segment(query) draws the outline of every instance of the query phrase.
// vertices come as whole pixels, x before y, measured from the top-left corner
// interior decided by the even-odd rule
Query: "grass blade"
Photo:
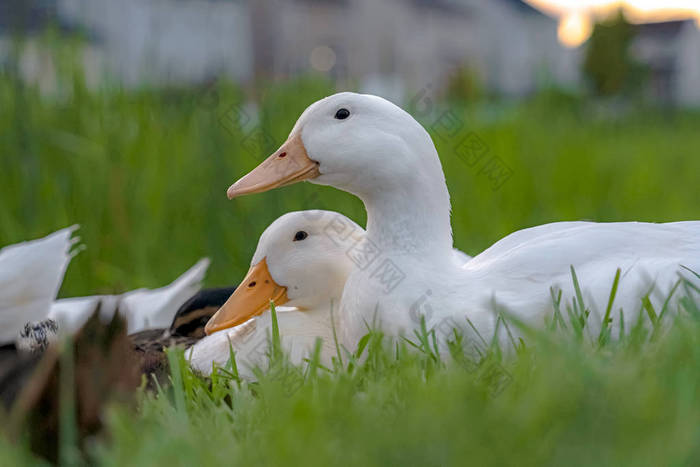
[[[669,294],[664,302],[662,309],[659,315],[659,321],[661,321],[668,310],[670,302],[673,296],[680,285],[682,281],[680,278],[674,285],[671,290]]]
[[[186,408],[186,401],[183,382],[181,362],[178,350],[172,348],[167,350],[167,356],[171,371],[172,387],[175,402],[175,406],[178,413],[187,421],[188,415]]]
[[[74,385],[75,378],[74,355],[72,339],[68,338],[63,343],[60,356],[59,393],[60,402],[59,411],[59,464],[62,466],[70,466],[78,464],[80,457],[77,444],[78,438],[76,416],[76,389]]]
[[[330,310],[331,326],[333,335],[334,343],[336,350],[336,356],[340,365],[343,366],[343,360],[342,356],[336,328],[335,323],[334,305],[334,301],[332,299],[330,305]],[[361,353],[361,350],[358,345],[358,358]],[[369,333],[365,336],[369,339]],[[364,349],[364,347],[361,348]]]
[[[610,328],[613,320],[610,317],[617,291],[621,274],[621,269],[617,268],[609,298],[603,320],[601,324],[601,328],[598,340],[599,346],[603,345],[608,341],[610,334]]]
[[[645,295],[642,299],[642,305],[654,327],[658,324],[658,317],[656,312],[650,300],[648,295]]]
[[[274,302],[270,299],[271,327],[272,325],[271,336],[271,353],[274,360],[277,361],[281,358],[282,353],[281,348],[281,343],[278,323],[278,319]]]
[[[558,294],[555,296],[554,288],[550,287],[550,293],[554,310],[551,328],[551,330],[556,330],[558,324],[564,330],[567,328],[561,312],[561,306],[562,290],[560,289],[558,290]]]
[[[580,328],[582,333],[587,321],[589,314],[589,310],[586,309],[584,301],[583,296],[575,269],[572,264],[570,268],[573,284],[575,290],[576,300],[574,303],[574,312],[580,322]]]

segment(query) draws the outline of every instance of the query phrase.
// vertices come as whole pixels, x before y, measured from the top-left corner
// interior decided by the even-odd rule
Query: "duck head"
[[[433,176],[444,181],[439,160],[430,136],[412,116],[394,104],[378,96],[343,92],[328,97],[314,103],[302,113],[284,144],[255,169],[232,185],[227,192],[229,198],[251,193],[257,193],[305,180],[322,185],[330,185],[362,197],[387,188],[398,188]]]
[[[249,270],[237,289],[206,325],[205,332],[209,334],[238,325],[268,310],[272,300],[276,306],[284,305],[295,307],[301,310],[313,310],[328,305],[332,299],[340,299],[346,279],[350,272],[353,264],[346,254],[347,247],[328,231],[329,227],[340,222],[355,236],[363,236],[364,230],[344,216],[331,211],[311,210],[288,213],[280,217],[267,228],[261,236]]]

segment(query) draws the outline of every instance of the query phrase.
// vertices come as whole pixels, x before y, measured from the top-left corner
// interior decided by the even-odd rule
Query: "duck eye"
[[[293,241],[301,241],[307,238],[308,237],[308,233],[304,231],[297,231],[295,235]]]
[[[342,108],[338,110],[335,115],[335,118],[341,120],[345,119],[350,116],[350,112],[346,108]]]

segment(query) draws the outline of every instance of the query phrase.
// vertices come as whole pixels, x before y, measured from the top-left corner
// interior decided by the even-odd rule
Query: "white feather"
[[[51,304],[55,299],[62,282],[67,267],[72,257],[70,250],[77,240],[71,237],[77,226],[73,226],[58,231],[44,238],[8,246],[0,250],[0,343],[4,344],[15,341],[24,325],[29,322],[37,322],[47,318]]]
[[[106,320],[112,318],[117,310],[127,319],[129,334],[148,329],[169,327],[179,307],[199,290],[203,279],[210,263],[209,259],[203,258],[169,285],[154,290],[144,289],[139,289],[119,295],[101,295],[61,299],[52,304],[49,316],[58,322],[60,332],[73,333],[80,329],[100,303],[101,317]]]
[[[211,375],[214,363],[219,367],[224,367],[230,358],[230,349],[234,352],[239,375],[246,380],[255,380],[253,368],[266,369],[268,362],[268,353],[272,327],[271,312],[267,311],[261,315],[233,328],[220,331],[206,337],[185,352],[186,357],[193,369],[205,375]],[[290,308],[277,307],[278,326],[282,348],[292,363],[298,365],[311,356],[317,338],[321,340],[320,363],[328,367],[335,352],[335,344],[330,319],[330,307],[322,307],[308,311],[300,311]]]

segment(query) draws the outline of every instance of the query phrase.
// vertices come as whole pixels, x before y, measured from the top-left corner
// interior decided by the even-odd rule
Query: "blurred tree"
[[[481,80],[476,69],[468,65],[464,65],[456,69],[449,77],[446,86],[446,98],[451,102],[458,102],[463,103],[474,102],[483,97],[484,92]]]
[[[583,65],[583,72],[588,79],[595,93],[600,96],[612,96],[635,90],[643,79],[644,69],[632,56],[630,51],[632,42],[635,36],[634,26],[628,22],[621,9],[617,14],[601,22],[596,23],[589,41]]]

